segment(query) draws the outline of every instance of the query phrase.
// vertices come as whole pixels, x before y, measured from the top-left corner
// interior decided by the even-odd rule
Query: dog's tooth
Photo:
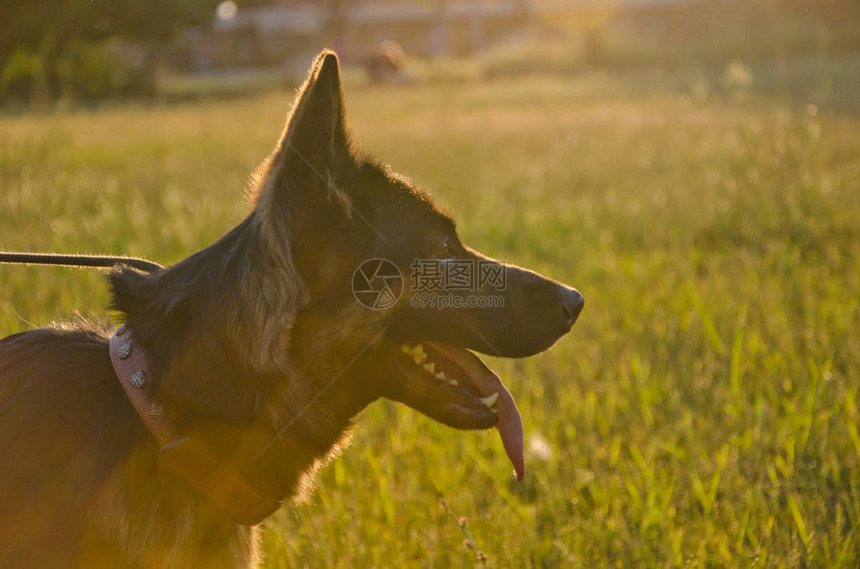
[[[496,402],[499,396],[498,392],[492,393],[492,395],[480,398],[478,399],[487,407],[491,409]]]
[[[448,383],[453,386],[458,386],[459,384],[457,380],[453,379],[448,379]]]
[[[447,379],[445,374],[444,371],[441,371],[437,373],[436,372],[435,377],[438,379],[442,380],[446,380]]]
[[[425,363],[423,366],[424,370],[430,373],[431,374],[435,374],[435,363],[433,362],[428,362],[430,363]]]
[[[427,354],[425,353],[421,344],[417,344],[416,346],[411,349],[409,353],[411,354],[413,360],[416,365],[420,365],[424,363],[427,359]]]

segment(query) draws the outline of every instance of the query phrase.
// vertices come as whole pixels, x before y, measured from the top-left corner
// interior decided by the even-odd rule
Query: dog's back
[[[117,379],[110,360],[107,333],[90,323],[76,322],[71,326],[28,331],[0,339],[0,447],[4,454],[0,469],[0,566],[4,569],[85,567],[89,569],[128,567],[246,567],[256,565],[256,541],[254,529],[235,525],[194,494],[183,481],[157,467],[158,446],[138,416]]]
[[[141,433],[141,427],[113,372],[104,334],[91,326],[87,328],[64,329],[46,328],[19,333],[0,340],[0,448],[3,452],[4,467],[0,471],[0,556],[4,567],[31,567],[68,566],[73,564],[91,495]]]

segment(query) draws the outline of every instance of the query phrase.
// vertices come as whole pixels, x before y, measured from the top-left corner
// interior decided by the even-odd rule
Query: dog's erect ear
[[[349,139],[344,114],[343,93],[337,56],[333,52],[324,51],[316,58],[306,81],[299,91],[295,104],[275,153],[273,167],[281,179],[279,185],[283,186],[283,179],[287,178],[290,184],[301,184],[305,189],[310,185],[334,185],[338,172],[350,159]]]
[[[310,219],[329,212],[338,217],[349,216],[350,201],[338,182],[343,179],[355,162],[351,151],[344,111],[343,95],[338,60],[333,52],[323,51],[314,61],[306,81],[300,89],[283,133],[274,152],[268,158],[255,175],[257,211],[261,218],[271,220],[266,225],[275,229],[278,234],[292,225],[290,232],[294,237],[302,231],[296,222],[321,226],[329,225],[333,220]],[[336,208],[319,208],[321,202],[331,203]]]

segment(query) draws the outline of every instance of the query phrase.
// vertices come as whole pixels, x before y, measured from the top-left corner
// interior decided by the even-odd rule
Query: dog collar
[[[250,480],[232,464],[221,457],[199,439],[181,435],[169,411],[154,399],[150,385],[150,372],[146,356],[141,346],[135,344],[130,332],[123,324],[110,339],[110,358],[116,374],[125,392],[141,419],[160,446],[158,464],[176,472],[187,480],[193,488],[229,514],[237,523],[250,526],[255,525],[280,508],[282,500],[266,492]]]

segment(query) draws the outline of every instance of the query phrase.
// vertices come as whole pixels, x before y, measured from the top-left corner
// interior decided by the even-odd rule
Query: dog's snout
[[[573,326],[584,306],[584,299],[581,293],[575,289],[570,288],[563,291],[562,302],[562,312],[564,317],[570,326]]]

